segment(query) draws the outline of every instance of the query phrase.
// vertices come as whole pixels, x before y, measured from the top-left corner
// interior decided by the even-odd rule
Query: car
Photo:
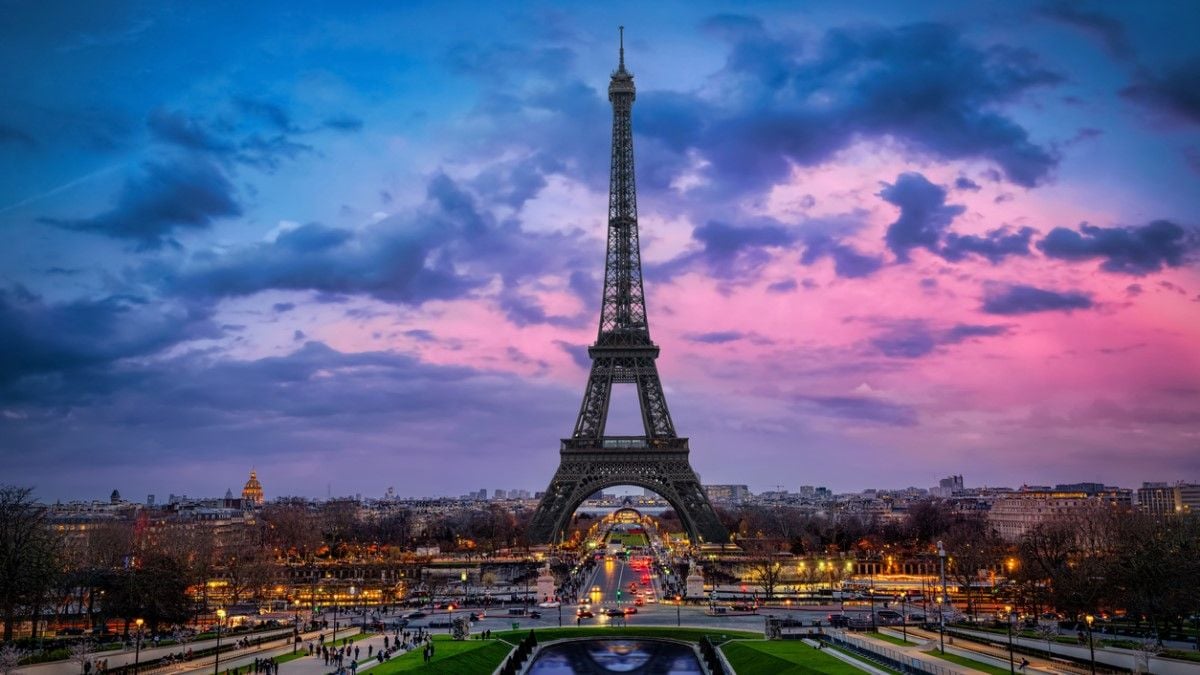
[[[542,617],[542,613],[538,611],[534,610],[527,613],[530,618],[536,619],[540,619]]]
[[[539,607],[546,609],[551,609],[560,607],[560,603],[556,601],[549,601],[545,602],[539,603]]]
[[[639,612],[636,606],[628,606],[624,608],[624,612],[627,616],[629,614],[635,614]]]
[[[581,608],[576,612],[577,618],[594,618],[594,613],[590,610]]]
[[[828,615],[827,619],[831,627],[842,628],[847,627],[850,619],[844,614],[832,614]]]
[[[755,611],[756,607],[751,604],[731,604],[731,610],[739,612],[748,612]]]
[[[625,614],[625,612],[619,609],[610,609],[605,612],[606,616],[611,617],[623,617]]]
[[[407,619],[412,620],[424,618],[428,615],[424,612],[420,611],[410,612],[406,617]]]
[[[635,605],[638,606],[642,606],[646,603],[643,597],[637,597],[635,600]]]
[[[880,610],[876,612],[877,621],[879,624],[888,625],[899,624],[903,622],[903,618],[900,613],[892,610]]]

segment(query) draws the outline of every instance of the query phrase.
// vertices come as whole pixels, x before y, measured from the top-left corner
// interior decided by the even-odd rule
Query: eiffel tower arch
[[[588,350],[592,365],[572,437],[561,440],[560,464],[528,527],[531,541],[550,544],[558,540],[571,515],[590,494],[615,485],[636,485],[659,493],[676,510],[692,542],[725,543],[728,535],[716,515],[689,460],[688,439],[676,435],[656,365],[659,348],[650,338],[644,296],[638,232],[631,110],[635,97],[634,76],[625,69],[622,31],[619,65],[611,77],[608,96],[613,108],[612,148],[604,287],[597,340]],[[613,383],[634,384],[637,389],[644,434],[640,436],[605,436]]]

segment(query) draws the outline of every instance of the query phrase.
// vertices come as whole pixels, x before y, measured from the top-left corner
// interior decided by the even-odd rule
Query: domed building
[[[264,500],[264,495],[263,490],[254,470],[251,470],[249,479],[246,483],[241,493],[242,501],[251,503],[257,506],[262,504]]]

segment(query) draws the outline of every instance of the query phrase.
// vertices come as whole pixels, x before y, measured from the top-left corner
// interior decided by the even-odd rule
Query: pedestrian
[[[368,645],[368,657],[369,659],[372,655],[373,651],[373,645]]]
[[[1024,672],[1029,664],[1029,662],[1027,658],[1022,658],[1020,666],[1020,671]]]

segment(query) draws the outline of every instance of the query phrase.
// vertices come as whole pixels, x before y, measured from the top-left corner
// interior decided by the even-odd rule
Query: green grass
[[[887,634],[876,632],[869,632],[866,634],[876,639],[877,639],[897,645],[904,646],[912,646],[918,644],[918,643],[910,641],[905,641],[904,639]]]
[[[638,533],[611,533],[608,538],[609,542],[622,544],[628,547],[648,546],[649,543],[646,535]]]
[[[294,654],[290,653],[283,655],[274,657],[276,663],[279,664],[302,658],[307,656],[306,651],[298,651]]]
[[[784,641],[734,641],[723,646],[722,650],[738,675],[806,675],[811,674],[858,675],[864,671],[799,641],[788,640]]]
[[[761,639],[761,634],[746,631],[648,626],[630,626],[628,627],[604,627],[552,628],[536,629],[537,639],[541,642],[564,638],[581,637],[618,637],[622,636],[667,638],[695,642],[699,641],[707,634],[718,644],[731,639]],[[515,644],[528,634],[530,630],[517,630],[515,631],[495,631],[492,636],[506,640]]]
[[[416,648],[401,656],[370,668],[368,672],[372,675],[389,675],[393,673],[418,671],[422,673],[456,675],[467,673],[490,673],[498,667],[513,648],[509,643],[495,640],[477,640],[455,641],[446,636],[434,636],[435,652],[433,660],[425,664],[421,648]]]
[[[994,666],[978,661],[947,652],[944,654],[938,652],[938,650],[931,650],[923,653],[931,656],[949,661],[956,664],[976,670],[986,672],[992,675],[1008,675],[1009,669]]]

